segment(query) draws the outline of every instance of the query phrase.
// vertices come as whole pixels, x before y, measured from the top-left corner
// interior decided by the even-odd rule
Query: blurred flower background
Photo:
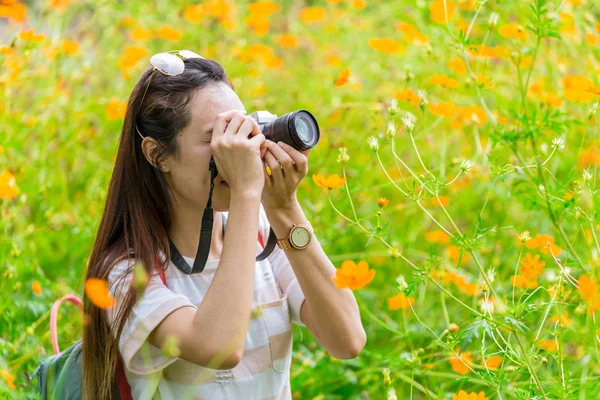
[[[0,352],[0,398],[36,398],[37,382],[28,380],[39,361],[52,353],[47,319],[52,301],[66,294],[84,295],[83,271],[100,219],[129,94],[154,52],[186,48],[222,63],[247,110],[268,110],[279,115],[304,107],[315,115],[321,127],[321,142],[311,151],[309,175],[298,188],[299,200],[337,271],[331,282],[341,290],[354,290],[369,340],[358,358],[342,361],[327,355],[306,329],[296,325],[291,380],[294,399],[575,399],[596,398],[600,367],[600,313],[597,168],[600,164],[597,115],[600,101],[600,3],[592,0],[550,0],[504,1],[450,0],[380,1],[352,0],[232,2],[227,0],[120,2],[101,0],[0,0]],[[80,338],[84,318],[73,308],[64,306],[59,319],[61,348]],[[110,307],[102,282],[87,282],[88,296]]]

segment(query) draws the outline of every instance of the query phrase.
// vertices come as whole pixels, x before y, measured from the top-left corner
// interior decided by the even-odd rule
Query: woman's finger
[[[225,112],[224,112],[217,115],[213,128],[213,136],[218,136],[222,135],[225,131],[229,123],[232,119],[236,115],[247,112],[244,110],[230,110]]]
[[[269,150],[275,157],[279,162],[282,167],[283,171],[292,171],[294,168],[294,161],[287,152],[283,150],[280,146],[273,142],[269,140],[267,140],[269,146]]]
[[[228,124],[226,130],[225,129],[224,135],[234,135],[237,133],[239,129],[246,120],[246,117],[240,113],[236,113]]]
[[[276,144],[281,147],[282,150],[286,152],[293,161],[294,162],[294,166],[296,170],[305,174],[308,172],[308,160],[307,156],[310,149],[306,151],[306,154],[297,150],[291,146],[284,142],[281,141]]]
[[[283,172],[277,159],[270,150],[267,150],[264,157],[266,165],[270,168],[266,171],[271,175],[275,183],[275,181],[283,179]]]

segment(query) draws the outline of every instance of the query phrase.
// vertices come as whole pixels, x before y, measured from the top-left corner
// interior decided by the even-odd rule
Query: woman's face
[[[209,162],[212,154],[210,146],[214,122],[218,114],[231,110],[246,110],[235,92],[224,83],[212,83],[197,91],[190,104],[191,120],[187,127],[180,132],[176,137],[180,151],[180,156],[178,160],[171,156],[162,162],[168,166],[166,178],[175,194],[177,202],[189,207],[202,211],[206,206],[210,189],[210,177]],[[213,194],[213,209],[217,211],[228,211],[230,199],[230,188],[221,182],[220,174],[216,176]]]

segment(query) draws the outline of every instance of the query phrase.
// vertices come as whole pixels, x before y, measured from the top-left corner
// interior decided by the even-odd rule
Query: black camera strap
[[[199,243],[193,267],[189,266],[170,238],[169,241],[171,256],[171,260],[182,273],[189,274],[201,273],[204,269],[208,258],[212,237],[213,219],[212,197],[214,186],[214,180],[218,173],[214,159],[212,155],[209,164],[209,169],[211,172],[211,183],[207,205],[204,210],[201,225]],[[273,250],[276,244],[276,237],[271,227],[270,229],[269,236],[265,246],[260,255],[256,257],[256,261],[261,261],[268,257]],[[222,214],[223,222],[223,238],[226,221],[224,214]]]

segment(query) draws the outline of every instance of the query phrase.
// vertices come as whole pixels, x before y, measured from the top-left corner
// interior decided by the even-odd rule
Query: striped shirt
[[[188,275],[182,273],[171,261],[165,273],[168,287],[164,285],[156,272],[151,277],[149,283],[133,308],[120,338],[119,349],[124,361],[126,374],[134,399],[245,399],[252,400],[291,399],[290,380],[290,370],[293,340],[292,322],[301,326],[307,326],[301,321],[300,311],[304,296],[290,263],[283,250],[276,246],[268,258],[255,263],[254,286],[251,318],[246,335],[243,355],[238,365],[231,370],[220,370],[203,367],[180,358],[169,356],[148,341],[149,334],[168,314],[181,307],[192,306],[197,308],[202,301],[218,267],[219,260],[208,260],[203,273]],[[116,298],[116,306],[107,312],[110,323],[131,280],[130,265],[126,259],[116,264],[109,277],[110,292]],[[269,223],[261,203],[259,218],[259,231],[266,242],[269,232]],[[189,266],[193,265],[194,259],[183,256]],[[263,249],[257,240],[256,255]],[[223,293],[224,297],[236,293]]]

